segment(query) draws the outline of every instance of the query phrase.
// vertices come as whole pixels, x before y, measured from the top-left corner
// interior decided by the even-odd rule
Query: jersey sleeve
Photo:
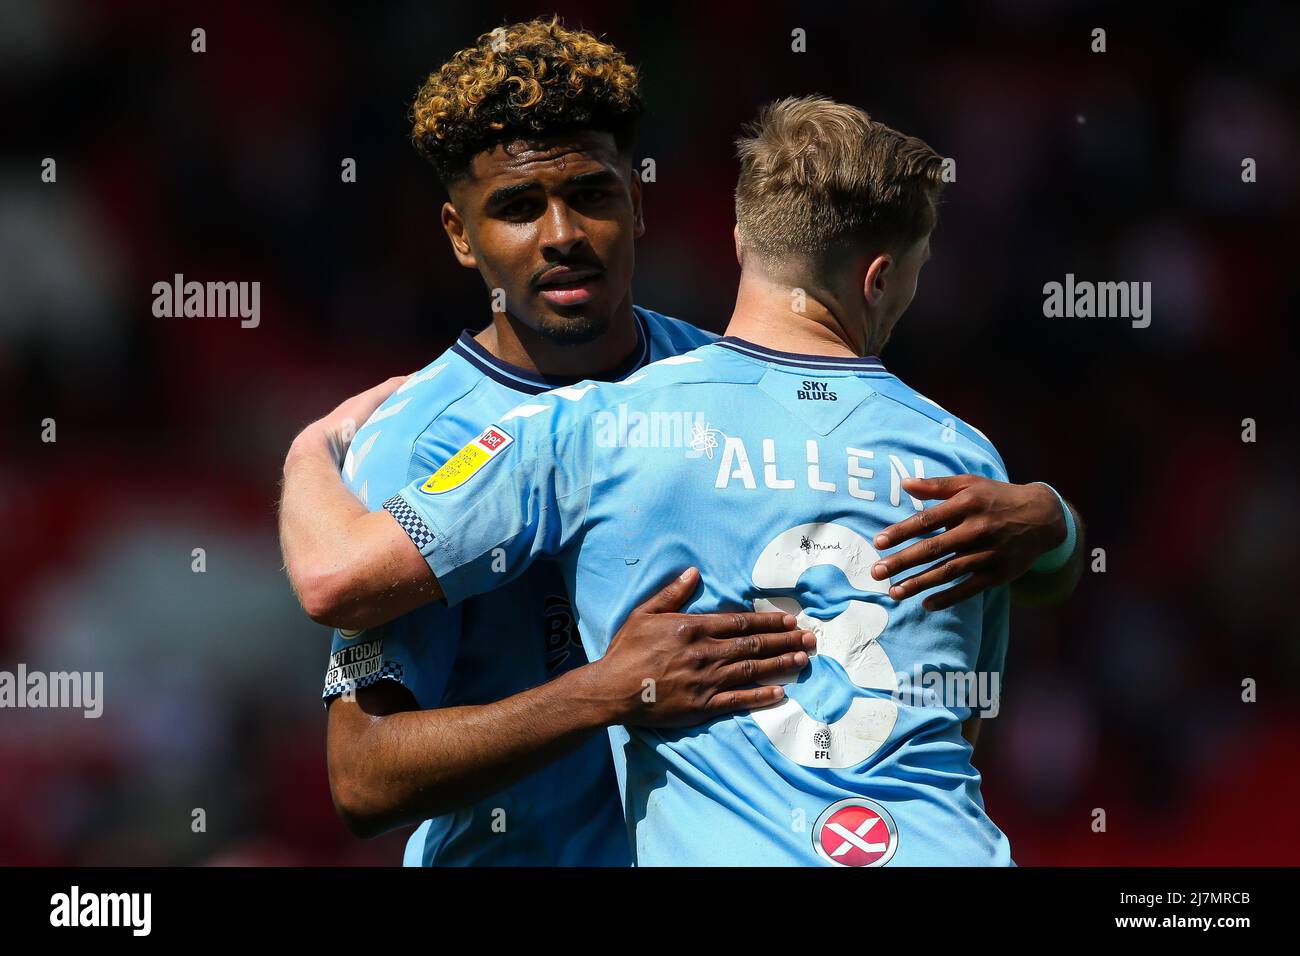
[[[430,604],[379,627],[360,632],[334,630],[322,697],[327,702],[334,697],[366,687],[384,680],[393,680],[409,689],[422,710],[440,706],[459,647],[462,609]]]
[[[522,406],[500,423],[487,428],[428,477],[412,481],[384,505],[411,537],[440,583],[448,606],[503,585],[523,572],[538,557],[558,555],[579,535],[586,516],[591,484],[592,460],[589,429],[583,420],[559,431],[554,431],[556,407],[539,403]]]
[[[972,428],[971,434],[966,436],[970,441],[963,452],[958,453],[967,473],[976,474],[997,481],[1010,482],[1009,473],[1001,456],[994,445]]]

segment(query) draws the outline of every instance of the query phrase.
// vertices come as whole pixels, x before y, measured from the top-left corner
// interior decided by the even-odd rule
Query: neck
[[[840,320],[848,312],[828,289],[804,288],[802,311],[796,311],[796,301],[792,286],[743,270],[734,309],[725,333],[775,350],[803,354],[843,357],[861,357],[868,354],[871,343],[866,340],[865,329]]]
[[[630,289],[611,318],[606,329],[590,341],[576,344],[560,343],[531,327],[509,313],[494,313],[492,323],[475,336],[476,341],[495,357],[511,364],[547,377],[564,378],[599,378],[602,373],[615,370],[629,359],[639,343]]]

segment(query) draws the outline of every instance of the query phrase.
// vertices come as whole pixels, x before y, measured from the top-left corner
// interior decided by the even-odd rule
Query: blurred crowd
[[[818,91],[852,102],[957,160],[917,298],[883,357],[891,371],[990,435],[1017,480],[1046,479],[1077,504],[1104,559],[1065,608],[1015,612],[1001,715],[984,727],[977,755],[988,805],[1021,864],[1300,863],[1289,799],[1300,787],[1300,628],[1290,604],[1297,563],[1294,237],[1298,223],[1296,7],[1280,3],[1235,4],[1213,28],[1183,33],[1165,12],[1071,3],[911,4],[883,8],[758,2],[746,6],[557,4],[567,21],[603,33],[641,66],[649,108],[636,155],[655,159],[635,282],[637,302],[717,331],[729,316],[737,275],[731,244],[734,135],[763,101]],[[0,158],[0,528],[0,669],[104,671],[104,712],[0,710],[0,863],[398,863],[403,834],[358,842],[335,819],[325,777],[320,689],[329,636],[300,613],[281,570],[274,519],[281,459],[296,430],[356,390],[422,365],[489,314],[481,279],[455,264],[437,221],[443,192],[407,142],[406,107],[424,75],[484,30],[538,13],[537,7],[402,2],[377,8],[16,1],[0,11],[0,74],[8,124]],[[261,282],[261,324],[243,329],[237,319],[156,318],[151,287],[179,273],[190,279]],[[1118,319],[1044,317],[1043,284],[1065,278],[1152,283],[1150,327]],[[356,160],[356,183],[341,182],[344,159]],[[806,53],[790,49],[794,29],[806,30]]]

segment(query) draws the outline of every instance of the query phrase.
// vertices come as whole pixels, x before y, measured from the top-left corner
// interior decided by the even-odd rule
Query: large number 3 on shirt
[[[749,714],[776,748],[789,759],[808,767],[846,768],[857,764],[871,756],[889,737],[898,715],[894,700],[854,697],[851,706],[839,719],[827,724],[810,716],[796,700],[788,696],[778,705]],[[868,572],[879,556],[866,539],[850,529],[835,523],[809,523],[788,530],[769,542],[757,561],[752,575],[755,586],[764,590],[792,589],[806,570],[825,563],[839,568],[857,591],[886,594],[890,581],[875,581]],[[781,597],[754,600],[755,610],[779,610],[796,615],[800,627],[815,632],[818,642],[816,654],[836,660],[857,687],[894,691],[897,686],[893,665],[877,639],[889,620],[884,607],[852,599],[844,612],[826,621],[809,616],[795,598]]]

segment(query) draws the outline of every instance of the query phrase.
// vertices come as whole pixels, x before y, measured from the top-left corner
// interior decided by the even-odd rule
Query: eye
[[[541,212],[539,204],[544,201],[534,193],[524,193],[490,207],[490,213],[493,217],[503,220],[517,222],[524,222],[534,220]]]
[[[517,199],[498,209],[498,214],[506,218],[515,218],[523,216],[527,213],[529,205],[529,200],[525,199]]]

